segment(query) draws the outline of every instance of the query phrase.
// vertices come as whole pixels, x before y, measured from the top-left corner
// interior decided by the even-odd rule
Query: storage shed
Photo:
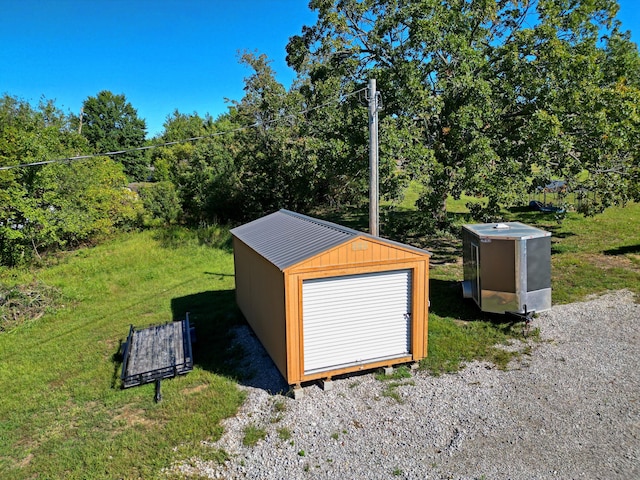
[[[325,379],[340,374],[421,360],[427,353],[429,252],[290,211],[281,210],[232,230],[235,268],[236,297],[239,308],[287,382],[291,385],[316,379]]]

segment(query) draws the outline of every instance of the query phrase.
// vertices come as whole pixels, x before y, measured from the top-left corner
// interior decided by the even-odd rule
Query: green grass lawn
[[[626,288],[640,295],[640,204],[633,203],[624,208],[611,208],[599,215],[587,218],[575,213],[569,213],[566,219],[559,224],[547,216],[531,212],[513,212],[512,218],[538,226],[552,232],[552,283],[554,303],[567,303],[583,299],[589,295]]]
[[[234,298],[233,258],[225,228],[194,232],[178,229],[125,234],[97,247],[82,249],[47,259],[48,266],[29,270],[0,270],[1,285],[46,285],[60,292],[55,311],[0,335],[0,479],[55,478],[157,478],[172,462],[197,457],[222,460],[226,453],[200,445],[202,440],[218,438],[222,432],[220,420],[234,414],[243,400],[228,359],[243,353],[229,349],[231,327],[241,322]],[[390,234],[382,227],[382,234],[427,248],[434,253],[430,277],[429,357],[422,365],[435,374],[459,370],[461,362],[483,358],[502,368],[515,356],[527,355],[529,346],[511,354],[495,346],[522,336],[522,326],[502,317],[485,315],[471,302],[462,300],[459,283],[462,278],[459,235],[422,231],[415,224],[420,215],[409,208],[386,214],[398,227]],[[611,289],[627,288],[640,294],[640,205],[633,204],[623,209],[611,209],[599,216],[587,219],[571,212],[560,225],[550,217],[524,210],[505,212],[506,220],[520,220],[552,231],[552,282],[554,303],[570,302]],[[196,328],[198,341],[194,346],[195,370],[187,375],[163,382],[163,401],[155,404],[153,384],[122,391],[119,378],[119,351],[131,324],[141,327],[183,318],[187,310]],[[353,212],[333,220],[361,229],[367,213]],[[450,208],[460,222],[466,221],[463,204],[457,203]],[[391,215],[404,215],[400,222]]]
[[[382,233],[427,249],[433,253],[430,274],[429,353],[422,365],[434,373],[456,371],[460,366],[460,362],[475,359],[485,359],[503,368],[514,356],[526,354],[528,349],[510,354],[499,348],[499,344],[522,337],[521,325],[504,316],[483,314],[472,301],[462,299],[459,283],[463,278],[461,259],[461,235],[442,232],[432,235],[419,229],[419,214],[413,210],[410,202],[418,198],[415,189],[410,189],[408,197],[397,209],[390,209],[387,232],[382,227]],[[626,288],[640,295],[640,204],[633,203],[624,208],[611,208],[596,217],[586,217],[572,212],[560,223],[551,215],[520,208],[503,212],[505,220],[523,222],[550,231],[552,235],[552,302],[556,304],[579,301],[590,295]],[[448,199],[448,210],[456,224],[471,223],[465,204],[470,198],[458,200]]]
[[[132,233],[100,246],[63,255],[50,267],[32,271],[3,271],[2,283],[29,283],[36,279],[58,289],[63,294],[56,312],[0,335],[0,479],[21,478],[154,478],[174,460],[187,458],[196,453],[201,457],[219,457],[225,454],[200,446],[200,440],[217,438],[221,433],[220,420],[235,413],[243,398],[226,363],[225,350],[229,342],[229,327],[240,319],[234,301],[233,258],[229,248],[214,248],[186,233],[178,230],[161,236],[155,232]],[[155,405],[153,384],[125,390],[120,389],[118,353],[131,324],[141,327],[184,318],[186,310],[195,325],[198,341],[194,346],[195,370],[185,376],[163,382],[163,400]]]

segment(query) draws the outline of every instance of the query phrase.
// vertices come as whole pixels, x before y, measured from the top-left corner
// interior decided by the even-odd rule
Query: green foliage
[[[377,380],[382,381],[398,380],[412,377],[411,376],[411,372],[409,368],[405,365],[401,365],[396,368],[395,367],[390,375],[386,375],[383,371],[376,372],[375,377]]]
[[[93,238],[99,238],[112,234],[119,228],[130,228],[136,225],[142,206],[133,192],[126,187],[126,178],[123,174],[121,165],[106,157],[97,157],[85,161],[68,164],[55,164],[43,167],[36,175],[41,195],[38,199],[40,210],[43,214],[40,218],[40,223],[34,227],[41,232],[47,232],[46,236],[42,234],[34,237],[37,246],[76,246]]]
[[[204,225],[239,217],[243,210],[240,206],[244,204],[240,196],[239,170],[236,166],[235,152],[238,150],[236,134],[221,134],[238,128],[224,116],[213,122],[209,119],[202,119],[196,115],[183,115],[176,111],[165,123],[165,134],[155,141],[167,142],[180,135],[189,135],[181,138],[207,137],[195,142],[181,143],[153,150],[151,157],[155,179],[169,181],[174,184],[182,210],[181,216],[191,225]]]
[[[368,78],[376,78],[384,100],[381,137],[393,141],[393,130],[402,125],[402,144],[383,153],[423,186],[416,204],[423,213],[425,225],[440,227],[449,222],[445,202],[450,195],[458,199],[464,194],[486,198],[485,203],[472,203],[472,214],[488,220],[498,215],[501,207],[525,204],[529,192],[557,177],[566,180],[569,191],[585,195],[581,210],[588,215],[638,198],[640,63],[637,47],[614,19],[618,7],[615,1],[590,2],[538,1],[461,1],[457,2],[376,0],[334,2],[315,0],[309,5],[318,12],[318,22],[290,40],[287,59],[307,84],[363,85]]]
[[[200,225],[220,221],[243,221],[282,208],[305,212],[324,207],[338,208],[344,205],[362,205],[368,195],[368,132],[366,127],[367,111],[355,96],[339,102],[339,91],[356,90],[357,84],[341,85],[332,78],[323,79],[294,86],[288,91],[278,82],[266,56],[244,53],[240,61],[253,71],[245,80],[245,97],[234,102],[229,112],[215,120],[175,112],[165,121],[165,133],[155,141],[169,142],[187,138],[201,138],[196,142],[181,143],[154,150],[151,155],[155,179],[172,181],[176,187],[185,219],[189,224]],[[380,176],[382,196],[395,199],[399,197],[408,177],[397,165],[397,160],[388,155],[381,160]],[[400,119],[387,118],[385,123],[393,126],[385,130],[383,151],[408,152],[404,134],[406,127]]]
[[[280,440],[287,441],[291,439],[292,435],[291,430],[285,427],[284,427],[277,429],[278,436]]]
[[[143,223],[149,226],[167,226],[176,223],[180,216],[182,210],[175,186],[174,184],[168,181],[153,183],[143,183],[138,186],[138,194],[144,206]]]
[[[119,164],[108,158],[98,157],[79,161],[41,165],[0,171],[0,264],[15,265],[40,255],[40,251],[77,245],[114,232],[117,228],[134,226],[141,206],[134,195],[126,188],[126,179]],[[60,159],[86,152],[88,147],[84,138],[70,128],[70,119],[57,109],[52,102],[41,101],[36,110],[27,103],[5,95],[0,101],[0,165],[6,166]]]
[[[0,271],[0,283],[28,288],[34,281],[58,290],[63,298],[56,303],[56,310],[0,335],[0,477],[4,479],[40,477],[74,479],[99,478],[166,478],[162,469],[194,457],[223,462],[225,453],[201,444],[203,440],[216,441],[222,433],[221,420],[234,414],[245,396],[229,378],[235,373],[226,362],[230,328],[240,321],[233,295],[233,259],[231,253],[203,245],[187,245],[180,248],[164,248],[152,231],[127,233],[93,248],[85,248],[58,256],[49,267],[30,271],[7,269]],[[195,368],[190,374],[163,381],[163,402],[154,403],[154,384],[122,390],[119,383],[120,364],[118,353],[132,323],[140,328],[184,317],[186,310],[197,332],[198,342],[194,344]]]
[[[144,145],[146,133],[146,124],[145,120],[138,118],[136,109],[127,101],[124,94],[115,95],[109,91],[105,90],[100,92],[94,97],[89,97],[84,101],[82,113],[78,120],[82,134],[88,141],[95,153],[105,153],[138,148]],[[147,161],[143,151],[134,151],[114,156],[122,164],[125,173],[130,180],[137,181],[145,180],[148,174]]]
[[[248,446],[251,447],[255,446],[258,442],[266,437],[266,430],[253,424],[250,424],[244,428],[243,433],[244,433],[242,442],[244,446]]]

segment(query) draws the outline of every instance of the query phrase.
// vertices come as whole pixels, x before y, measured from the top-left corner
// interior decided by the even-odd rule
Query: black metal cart
[[[124,348],[121,379],[123,384],[123,389],[156,381],[156,402],[161,400],[160,380],[170,378],[187,373],[193,369],[193,361],[191,339],[191,331],[188,314],[184,320],[172,322],[161,325],[151,326],[137,331],[132,324]]]

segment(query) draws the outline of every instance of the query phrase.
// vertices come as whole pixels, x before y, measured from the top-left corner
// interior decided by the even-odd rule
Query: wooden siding
[[[429,298],[428,289],[429,255],[421,255],[408,251],[412,258],[390,261],[374,261],[368,264],[351,265],[347,264],[337,264],[332,267],[312,268],[300,268],[300,272],[285,274],[286,291],[288,372],[285,378],[289,384],[369,369],[420,360],[427,356],[428,308]],[[413,278],[412,297],[411,355],[393,360],[343,368],[334,371],[308,375],[304,375],[303,325],[302,288],[303,280],[348,275],[353,275],[395,270],[399,269],[411,269]]]
[[[285,309],[285,297],[283,273],[274,265],[265,259],[241,241],[234,237],[234,251],[236,294],[236,301],[245,318],[283,376],[287,379],[287,339]]]
[[[245,317],[287,382],[291,385],[307,381],[423,359],[427,354],[429,253],[407,246],[363,234],[314,254],[288,266],[280,268],[234,235],[234,251],[236,274],[236,295],[238,304]],[[411,354],[405,357],[342,368],[333,371],[304,375],[302,288],[303,280],[388,271],[411,268],[413,281],[411,296],[412,315],[411,330]]]
[[[338,266],[356,266],[391,263],[412,259],[424,258],[427,254],[421,255],[415,251],[387,244],[382,240],[378,241],[367,237],[359,237],[314,256],[287,269],[290,273],[315,270],[321,270]]]

